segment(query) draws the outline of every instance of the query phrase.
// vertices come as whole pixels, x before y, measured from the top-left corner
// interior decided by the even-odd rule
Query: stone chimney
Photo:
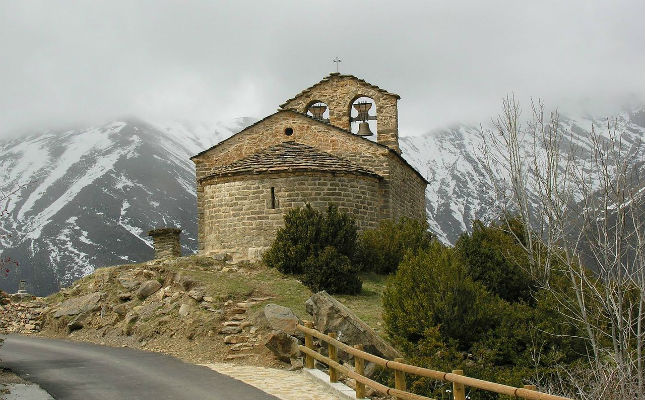
[[[155,252],[155,258],[157,259],[171,257],[181,257],[181,252],[180,237],[181,229],[177,228],[170,228],[167,227],[163,228],[159,228],[151,230],[147,234],[153,238],[153,244]]]

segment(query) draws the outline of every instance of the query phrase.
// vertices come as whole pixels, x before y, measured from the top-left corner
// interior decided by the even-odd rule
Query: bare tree
[[[562,371],[558,384],[562,388],[573,387],[581,398],[645,399],[643,347],[645,343],[645,222],[643,215],[645,194],[641,172],[643,155],[640,143],[627,142],[616,121],[608,122],[603,135],[593,125],[587,143],[582,142],[570,131],[565,130],[556,111],[546,117],[542,102],[531,104],[531,114],[526,122],[522,121],[520,106],[512,95],[503,100],[502,114],[494,121],[493,130],[482,130],[483,143],[482,160],[495,185],[500,215],[520,217],[525,229],[518,241],[529,256],[530,264],[528,268],[541,285],[552,293],[559,311],[582,329],[588,348],[588,367],[581,371]],[[567,279],[568,287],[552,284],[555,273]]]

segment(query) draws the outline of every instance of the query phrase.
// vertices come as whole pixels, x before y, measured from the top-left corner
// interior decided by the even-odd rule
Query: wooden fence
[[[518,388],[464,376],[462,370],[455,370],[449,373],[414,366],[403,363],[403,359],[387,360],[363,351],[362,345],[350,346],[337,340],[335,333],[324,334],[314,329],[312,322],[306,321],[304,326],[298,324],[297,329],[305,334],[305,345],[298,346],[305,355],[305,368],[314,369],[314,359],[329,366],[330,382],[337,382],[340,373],[356,381],[356,399],[365,398],[365,387],[367,386],[381,393],[394,396],[400,400],[434,400],[428,397],[407,392],[405,374],[410,374],[453,383],[452,393],[454,400],[466,400],[465,388],[470,387],[509,396],[531,400],[573,400],[568,398],[535,391],[535,386],[527,385],[522,388]],[[365,361],[375,364],[394,371],[395,377],[395,388],[388,387],[364,376],[364,365]],[[338,349],[354,356],[354,370],[349,369],[338,362]],[[314,336],[327,344],[329,357],[326,357],[314,350],[313,341]]]

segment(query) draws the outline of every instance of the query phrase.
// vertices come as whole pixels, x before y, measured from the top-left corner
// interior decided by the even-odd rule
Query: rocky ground
[[[206,257],[192,256],[159,260],[99,269],[92,274],[78,281],[74,285],[46,298],[16,298],[1,307],[0,327],[5,331],[87,341],[110,346],[123,346],[166,353],[193,363],[211,363],[224,362],[287,369],[302,368],[302,357],[297,347],[304,337],[294,329],[303,312],[283,306],[297,304],[304,311],[305,300],[312,294],[300,282],[258,265],[244,264],[231,265],[225,261]],[[307,302],[307,309],[319,330],[342,332],[349,344],[370,343],[373,353],[391,357],[398,355],[381,338],[339,301],[324,293],[312,296]],[[361,303],[376,295],[372,292],[357,300]]]
[[[37,299],[11,305],[11,329],[25,333],[31,332],[46,336],[83,340],[110,346],[124,346],[168,353],[191,362],[236,361],[275,367],[284,367],[264,345],[272,331],[262,308],[275,297],[254,290],[248,293],[215,289],[225,287],[220,281],[241,278],[251,279],[256,271],[239,266],[233,266],[204,257],[186,257],[177,259],[155,260],[146,263],[99,269],[73,286],[45,299]]]
[[[27,334],[39,332],[42,324],[41,318],[44,312],[48,307],[42,298],[36,298],[28,297],[25,302],[17,299],[6,304],[0,304],[0,333],[20,333]]]

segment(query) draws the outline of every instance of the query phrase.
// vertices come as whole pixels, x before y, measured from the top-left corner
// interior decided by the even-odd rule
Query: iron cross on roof
[[[336,63],[336,71],[338,74],[339,70],[339,63],[343,61],[338,57],[337,57],[333,59],[333,62]]]

